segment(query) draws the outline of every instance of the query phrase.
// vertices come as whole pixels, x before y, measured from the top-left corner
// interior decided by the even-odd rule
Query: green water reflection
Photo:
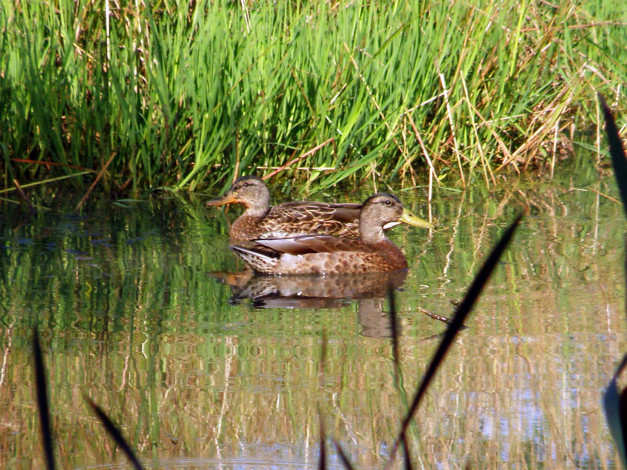
[[[299,298],[293,285],[226,278],[224,273],[240,272],[243,266],[228,249],[227,222],[234,214],[203,207],[204,198],[157,197],[149,202],[100,203],[79,216],[58,208],[29,217],[13,204],[1,203],[0,245],[0,468],[40,468],[42,464],[32,384],[30,340],[32,328],[39,324],[48,364],[60,463],[67,468],[123,462],[81,399],[85,393],[110,412],[145,460],[160,458],[164,468],[237,468],[300,467],[317,464],[318,410],[323,414],[328,434],[337,439],[360,467],[381,466],[410,397],[446,325],[425,313],[449,316],[496,238],[523,206],[530,211],[420,409],[412,432],[413,458],[426,467],[566,467],[617,468],[617,459],[600,406],[600,396],[626,346],[625,336],[622,208],[603,195],[616,196],[612,180],[594,173],[576,183],[513,186],[496,192],[439,190],[431,207],[440,228],[432,233],[399,226],[391,236],[408,254],[410,269],[397,296],[402,328],[403,384],[394,386],[385,302],[373,294],[331,296],[322,302],[309,290]],[[421,191],[397,192],[413,211],[427,215]],[[323,331],[328,341],[323,374],[320,360]],[[306,289],[334,289],[314,282]]]

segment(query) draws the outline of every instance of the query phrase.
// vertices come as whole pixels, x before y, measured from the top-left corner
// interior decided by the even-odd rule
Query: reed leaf
[[[350,461],[348,457],[341,446],[338,442],[334,440],[334,444],[335,446],[341,461],[345,468],[352,470],[355,468]]]
[[[626,216],[627,216],[627,159],[617,127],[611,111],[602,95],[598,94],[605,121],[606,136],[608,141],[615,177],[617,182]]]
[[[603,406],[611,435],[616,445],[622,464],[623,468],[627,468],[627,432],[626,434],[627,426],[627,389],[619,390],[617,382],[618,377],[627,365],[627,354],[625,354],[613,377],[603,395]]]
[[[391,287],[388,291],[388,298],[390,309],[391,336],[393,349],[393,358],[395,374],[395,381],[398,383],[401,373],[399,351],[399,339],[400,333],[396,308],[394,291]]]
[[[464,326],[464,322],[471,311],[482,290],[499,261],[502,254],[509,243],[523,216],[521,213],[510,225],[492,251],[473,280],[464,298],[456,310],[455,314],[440,343],[431,361],[415,394],[411,404],[402,423],[400,432],[392,447],[390,455],[389,466],[393,462],[400,443],[403,439],[416,411],[438,368],[443,361],[458,333]]]
[[[35,376],[38,409],[41,427],[41,432],[46,464],[48,470],[55,470],[55,465],[54,452],[53,433],[50,418],[50,414],[48,392],[47,375],[42,351],[40,341],[38,329],[34,328],[32,343],[33,347]]]
[[[134,452],[132,448],[128,443],[117,426],[108,416],[103,409],[93,402],[87,395],[84,399],[85,399],[94,413],[103,425],[106,431],[122,450],[133,465],[136,470],[143,470],[143,467]]]
[[[401,441],[403,445],[404,461],[404,469],[407,470],[412,470],[413,468],[407,436],[407,432],[404,432],[401,436]]]
[[[603,405],[610,432],[617,448],[623,467],[627,469],[627,389],[619,390],[617,383],[618,377],[627,365],[627,354],[625,354],[603,396]],[[604,117],[606,134],[609,146],[615,177],[622,201],[623,208],[627,217],[627,159],[613,115],[603,96],[599,94],[598,96]],[[627,270],[627,241],[626,239],[625,258],[624,263]]]
[[[318,465],[319,470],[325,470],[327,467],[326,446],[325,444],[326,438],[324,425],[322,415],[319,411],[320,436],[319,437],[319,467]]]

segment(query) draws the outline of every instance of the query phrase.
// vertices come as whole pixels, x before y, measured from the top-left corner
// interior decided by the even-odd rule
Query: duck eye
[[[247,183],[243,183],[243,187],[245,188],[249,186],[251,184]]]
[[[385,200],[384,203],[385,205],[389,206],[393,203],[389,200]]]

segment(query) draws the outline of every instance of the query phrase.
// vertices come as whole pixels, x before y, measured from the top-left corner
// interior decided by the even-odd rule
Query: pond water
[[[495,191],[438,189],[429,208],[422,189],[396,191],[408,208],[425,217],[430,209],[437,219],[437,229],[431,232],[404,226],[393,229],[390,237],[408,254],[409,273],[393,278],[401,325],[402,382],[395,384],[387,304],[381,288],[389,279],[378,278],[338,280],[250,279],[239,273],[244,266],[228,248],[228,223],[238,211],[203,207],[206,196],[161,195],[150,200],[96,203],[76,216],[66,194],[42,193],[36,201],[49,206],[32,217],[11,202],[0,202],[0,468],[43,468],[33,384],[31,338],[34,325],[39,325],[47,363],[58,459],[63,468],[131,468],[83,402],[86,394],[108,411],[146,463],[155,468],[313,468],[318,465],[319,416],[325,423],[331,468],[342,468],[331,439],[336,439],[359,468],[383,468],[406,408],[446,326],[436,315],[449,318],[491,247],[522,207],[530,209],[417,412],[410,434],[413,461],[420,468],[619,468],[601,406],[602,393],[626,347],[623,216],[611,175],[589,168],[569,180],[539,183],[517,182]],[[320,195],[318,199],[360,200],[366,193]]]

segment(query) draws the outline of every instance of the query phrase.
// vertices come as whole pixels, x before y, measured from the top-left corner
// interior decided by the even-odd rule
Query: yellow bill
[[[434,228],[433,224],[429,222],[418,217],[405,208],[404,207],[403,213],[397,221],[386,224],[383,228],[388,229],[401,223],[405,223],[416,227],[423,228]]]

